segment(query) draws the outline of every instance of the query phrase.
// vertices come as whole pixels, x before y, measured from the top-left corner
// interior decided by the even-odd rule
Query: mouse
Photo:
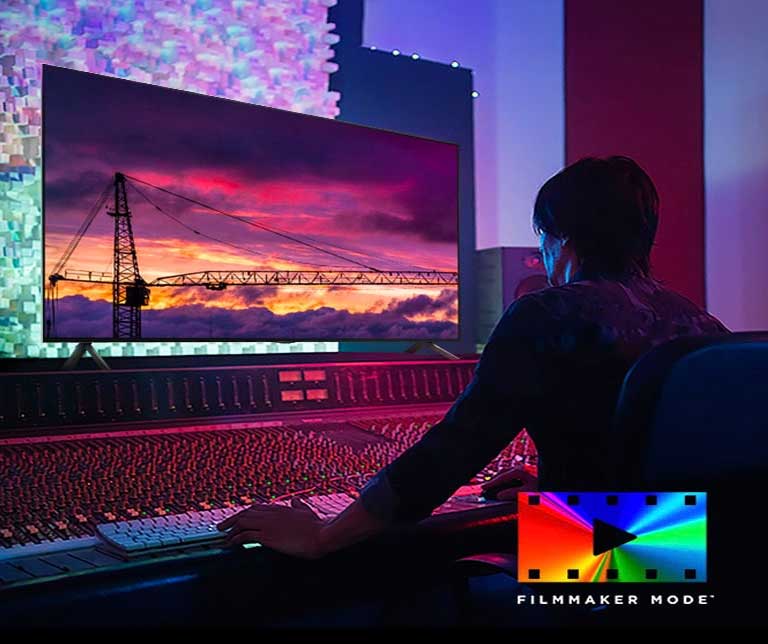
[[[504,500],[498,498],[499,493],[508,490],[512,490],[516,491],[524,485],[524,481],[519,478],[511,478],[499,482],[498,484],[483,489],[482,496],[485,500]]]

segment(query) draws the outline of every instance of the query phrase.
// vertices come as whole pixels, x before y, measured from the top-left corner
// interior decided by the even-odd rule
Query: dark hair
[[[567,167],[549,179],[538,192],[534,208],[533,225],[538,233],[545,232],[561,239],[568,238],[585,271],[600,275],[639,273],[647,276],[650,272],[650,253],[657,229],[659,198],[655,186],[646,172],[632,159],[620,155],[604,158],[584,158]]]

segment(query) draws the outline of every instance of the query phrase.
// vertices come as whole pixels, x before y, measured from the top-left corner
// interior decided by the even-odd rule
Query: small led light
[[[478,91],[474,90],[471,93],[472,98],[478,98],[480,95]]]
[[[399,49],[394,49],[392,52],[393,55],[395,56],[399,56],[401,53]]]
[[[421,56],[417,53],[413,53],[411,56],[412,59],[414,60],[418,60],[420,57]]]
[[[460,66],[458,62],[458,61],[453,60],[450,64],[450,66],[453,68],[457,68]]]
[[[374,44],[374,46],[370,46],[370,50],[374,51],[378,49],[377,48]]]

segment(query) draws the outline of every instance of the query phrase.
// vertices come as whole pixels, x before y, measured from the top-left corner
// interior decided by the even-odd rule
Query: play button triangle
[[[631,541],[635,540],[637,536],[603,521],[599,519],[593,519],[593,554],[596,556],[620,546]]]

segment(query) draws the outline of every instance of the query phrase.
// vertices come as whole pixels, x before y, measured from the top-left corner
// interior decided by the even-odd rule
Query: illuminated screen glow
[[[542,492],[518,494],[519,522],[518,579],[528,582],[706,582],[707,494],[700,492],[633,492],[629,493],[591,492]]]
[[[145,84],[46,66],[44,73],[44,218],[45,274],[49,276],[100,195],[109,195],[64,268],[59,266],[55,317],[46,309],[46,334],[49,339],[113,339],[112,267],[115,231],[113,176],[123,172],[140,276],[150,287],[149,305],[142,307],[141,339],[319,340],[358,339],[454,339],[458,338],[457,300],[458,152],[454,145]]]

